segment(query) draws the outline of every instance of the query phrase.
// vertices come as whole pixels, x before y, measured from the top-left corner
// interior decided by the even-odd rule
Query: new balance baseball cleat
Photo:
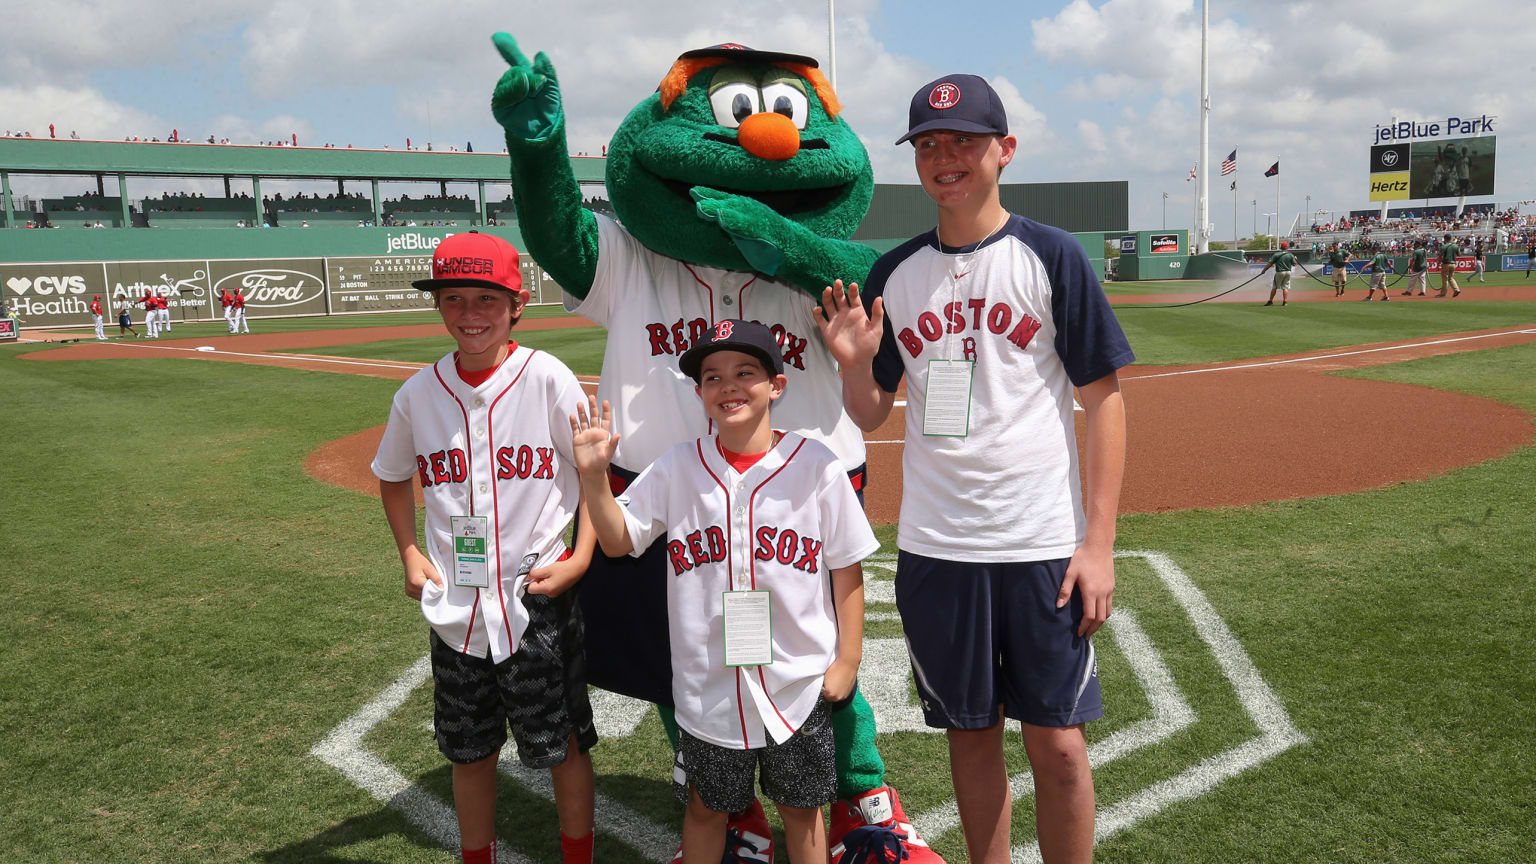
[[[830,846],[832,864],[894,864],[899,861],[914,864],[944,864],[943,859],[929,848],[906,817],[895,790],[889,787],[880,787],[850,801],[836,801],[832,807]]]
[[[771,828],[760,800],[754,799],[752,805],[740,813],[732,814],[727,825],[726,842],[721,864],[772,864],[774,852]],[[675,864],[683,859],[681,844],[672,860]]]

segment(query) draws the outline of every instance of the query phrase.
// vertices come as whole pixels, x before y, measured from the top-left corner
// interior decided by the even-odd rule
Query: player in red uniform
[[[245,312],[246,299],[243,294],[243,289],[237,288],[232,300],[233,316],[231,327],[231,334],[238,332],[243,328],[243,332],[250,333]]]
[[[136,302],[145,309],[144,320],[146,328],[146,338],[159,338],[157,303],[153,294],[147,292]]]
[[[158,320],[161,327],[167,333],[171,331],[171,322],[169,308],[169,301],[163,289],[156,293],[156,303],[158,315]]]
[[[232,306],[233,306],[233,298],[226,289],[221,288],[219,298],[223,311],[223,316],[229,333],[234,333],[234,326]]]
[[[93,317],[95,339],[104,341],[106,338],[104,332],[104,315],[100,295],[93,295],[93,299],[90,304],[89,307]]]

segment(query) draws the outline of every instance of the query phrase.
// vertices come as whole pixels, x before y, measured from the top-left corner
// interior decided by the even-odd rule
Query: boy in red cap
[[[439,749],[452,764],[453,791],[465,864],[496,861],[495,814],[497,759],[510,727],[523,765],[551,772],[564,861],[590,864],[593,846],[593,773],[588,751],[597,741],[585,678],[582,618],[573,596],[565,593],[585,572],[595,543],[589,527],[578,528],[574,551],[562,539],[582,504],[567,419],[584,397],[576,377],[554,356],[521,346],[508,338],[528,299],[519,275],[517,251],[502,238],[473,232],[449,236],[434,251],[432,277],[412,284],[434,294],[434,304],[458,348],[408,380],[397,393],[372,469],[378,478],[385,513],[403,562],[406,594],[417,601],[429,625],[435,701],[434,724]],[[426,511],[425,544],[417,539],[412,478],[422,487]]]

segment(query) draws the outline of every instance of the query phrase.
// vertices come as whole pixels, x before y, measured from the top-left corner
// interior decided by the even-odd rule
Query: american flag
[[[1191,169],[1190,173],[1186,179],[1186,183],[1197,179],[1198,171],[1198,163],[1196,163],[1195,167]]]
[[[1221,163],[1221,174],[1224,176],[1234,173],[1237,169],[1237,152],[1235,148],[1227,158]]]

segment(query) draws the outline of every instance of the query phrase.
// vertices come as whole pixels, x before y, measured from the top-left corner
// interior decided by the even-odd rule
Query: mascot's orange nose
[[[800,147],[799,131],[790,117],[777,113],[765,112],[751,115],[742,122],[738,131],[738,140],[747,151],[762,159],[780,161],[789,159],[796,155]]]

